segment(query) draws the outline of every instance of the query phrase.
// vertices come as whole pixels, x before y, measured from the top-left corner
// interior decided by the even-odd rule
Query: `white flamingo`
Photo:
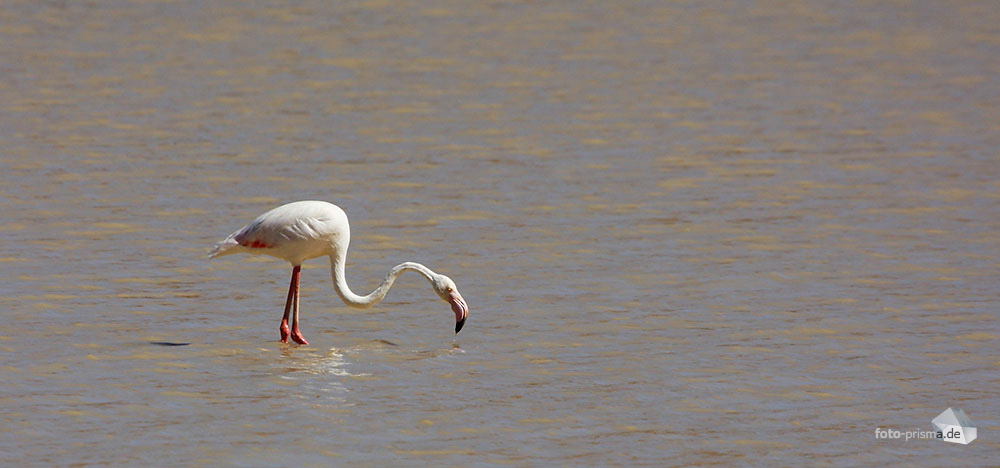
[[[416,271],[428,279],[435,292],[443,299],[450,303],[456,319],[455,333],[459,332],[465,323],[469,310],[455,283],[445,275],[438,274],[422,264],[411,262],[402,263],[392,268],[378,287],[371,293],[360,296],[351,291],[347,284],[345,276],[345,265],[350,236],[349,224],[345,212],[336,205],[321,201],[298,201],[277,207],[257,217],[254,221],[228,236],[224,241],[217,243],[209,258],[236,253],[267,254],[292,263],[293,269],[283,317],[280,325],[281,341],[287,343],[289,336],[298,344],[308,344],[299,329],[299,289],[301,264],[306,260],[326,255],[330,258],[334,289],[342,300],[351,307],[366,308],[375,305],[383,299],[398,275],[407,270]],[[288,323],[290,311],[292,315],[291,330]]]

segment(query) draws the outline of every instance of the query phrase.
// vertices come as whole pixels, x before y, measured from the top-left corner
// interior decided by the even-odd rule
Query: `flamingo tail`
[[[213,249],[209,254],[209,258],[214,258],[220,256],[238,253],[246,249],[238,243],[231,235],[230,237],[221,242],[216,244]]]

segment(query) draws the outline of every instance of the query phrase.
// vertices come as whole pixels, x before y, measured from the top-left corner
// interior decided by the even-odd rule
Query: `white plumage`
[[[265,254],[286,260],[294,266],[284,315],[279,329],[282,342],[287,342],[289,337],[301,344],[308,344],[299,330],[298,304],[301,264],[307,260],[325,255],[330,257],[332,278],[336,292],[347,305],[355,307],[369,307],[381,301],[399,274],[407,270],[417,271],[427,278],[438,295],[450,303],[456,318],[456,333],[460,331],[468,314],[468,307],[453,281],[446,276],[438,274],[421,264],[412,262],[403,263],[392,268],[383,281],[372,293],[362,296],[353,293],[347,285],[344,272],[347,252],[350,240],[350,230],[347,217],[342,209],[331,203],[320,201],[300,201],[282,205],[263,214],[216,245],[209,258],[238,253]],[[293,312],[290,331],[288,325],[290,311]]]
[[[300,201],[283,205],[266,212],[215,246],[209,258],[236,253],[266,254],[286,260],[295,265],[299,265],[306,260],[328,254],[331,241],[343,240],[342,245],[346,247],[350,239],[349,223],[343,210],[334,204],[321,201]]]

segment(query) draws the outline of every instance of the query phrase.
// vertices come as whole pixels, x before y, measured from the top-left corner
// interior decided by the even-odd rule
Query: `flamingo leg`
[[[293,301],[297,302],[298,290],[301,266],[295,266],[292,271],[291,279],[283,317],[279,329],[281,336],[281,342],[286,343],[288,342],[290,332],[289,327],[289,317],[292,309]]]
[[[294,281],[294,295],[292,311],[291,339],[297,343],[303,345],[307,345],[308,343],[300,331],[299,326],[300,321],[299,318],[299,307],[300,275],[296,273]],[[300,267],[296,267],[297,272]]]

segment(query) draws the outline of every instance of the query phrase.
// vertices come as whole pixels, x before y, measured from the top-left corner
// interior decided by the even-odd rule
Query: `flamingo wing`
[[[330,238],[344,232],[350,233],[346,223],[346,215],[334,205],[324,202],[297,202],[278,207],[259,216],[254,221],[233,233],[216,245],[214,250],[210,253],[210,258],[241,252],[266,254],[285,259],[295,264],[327,253]]]

